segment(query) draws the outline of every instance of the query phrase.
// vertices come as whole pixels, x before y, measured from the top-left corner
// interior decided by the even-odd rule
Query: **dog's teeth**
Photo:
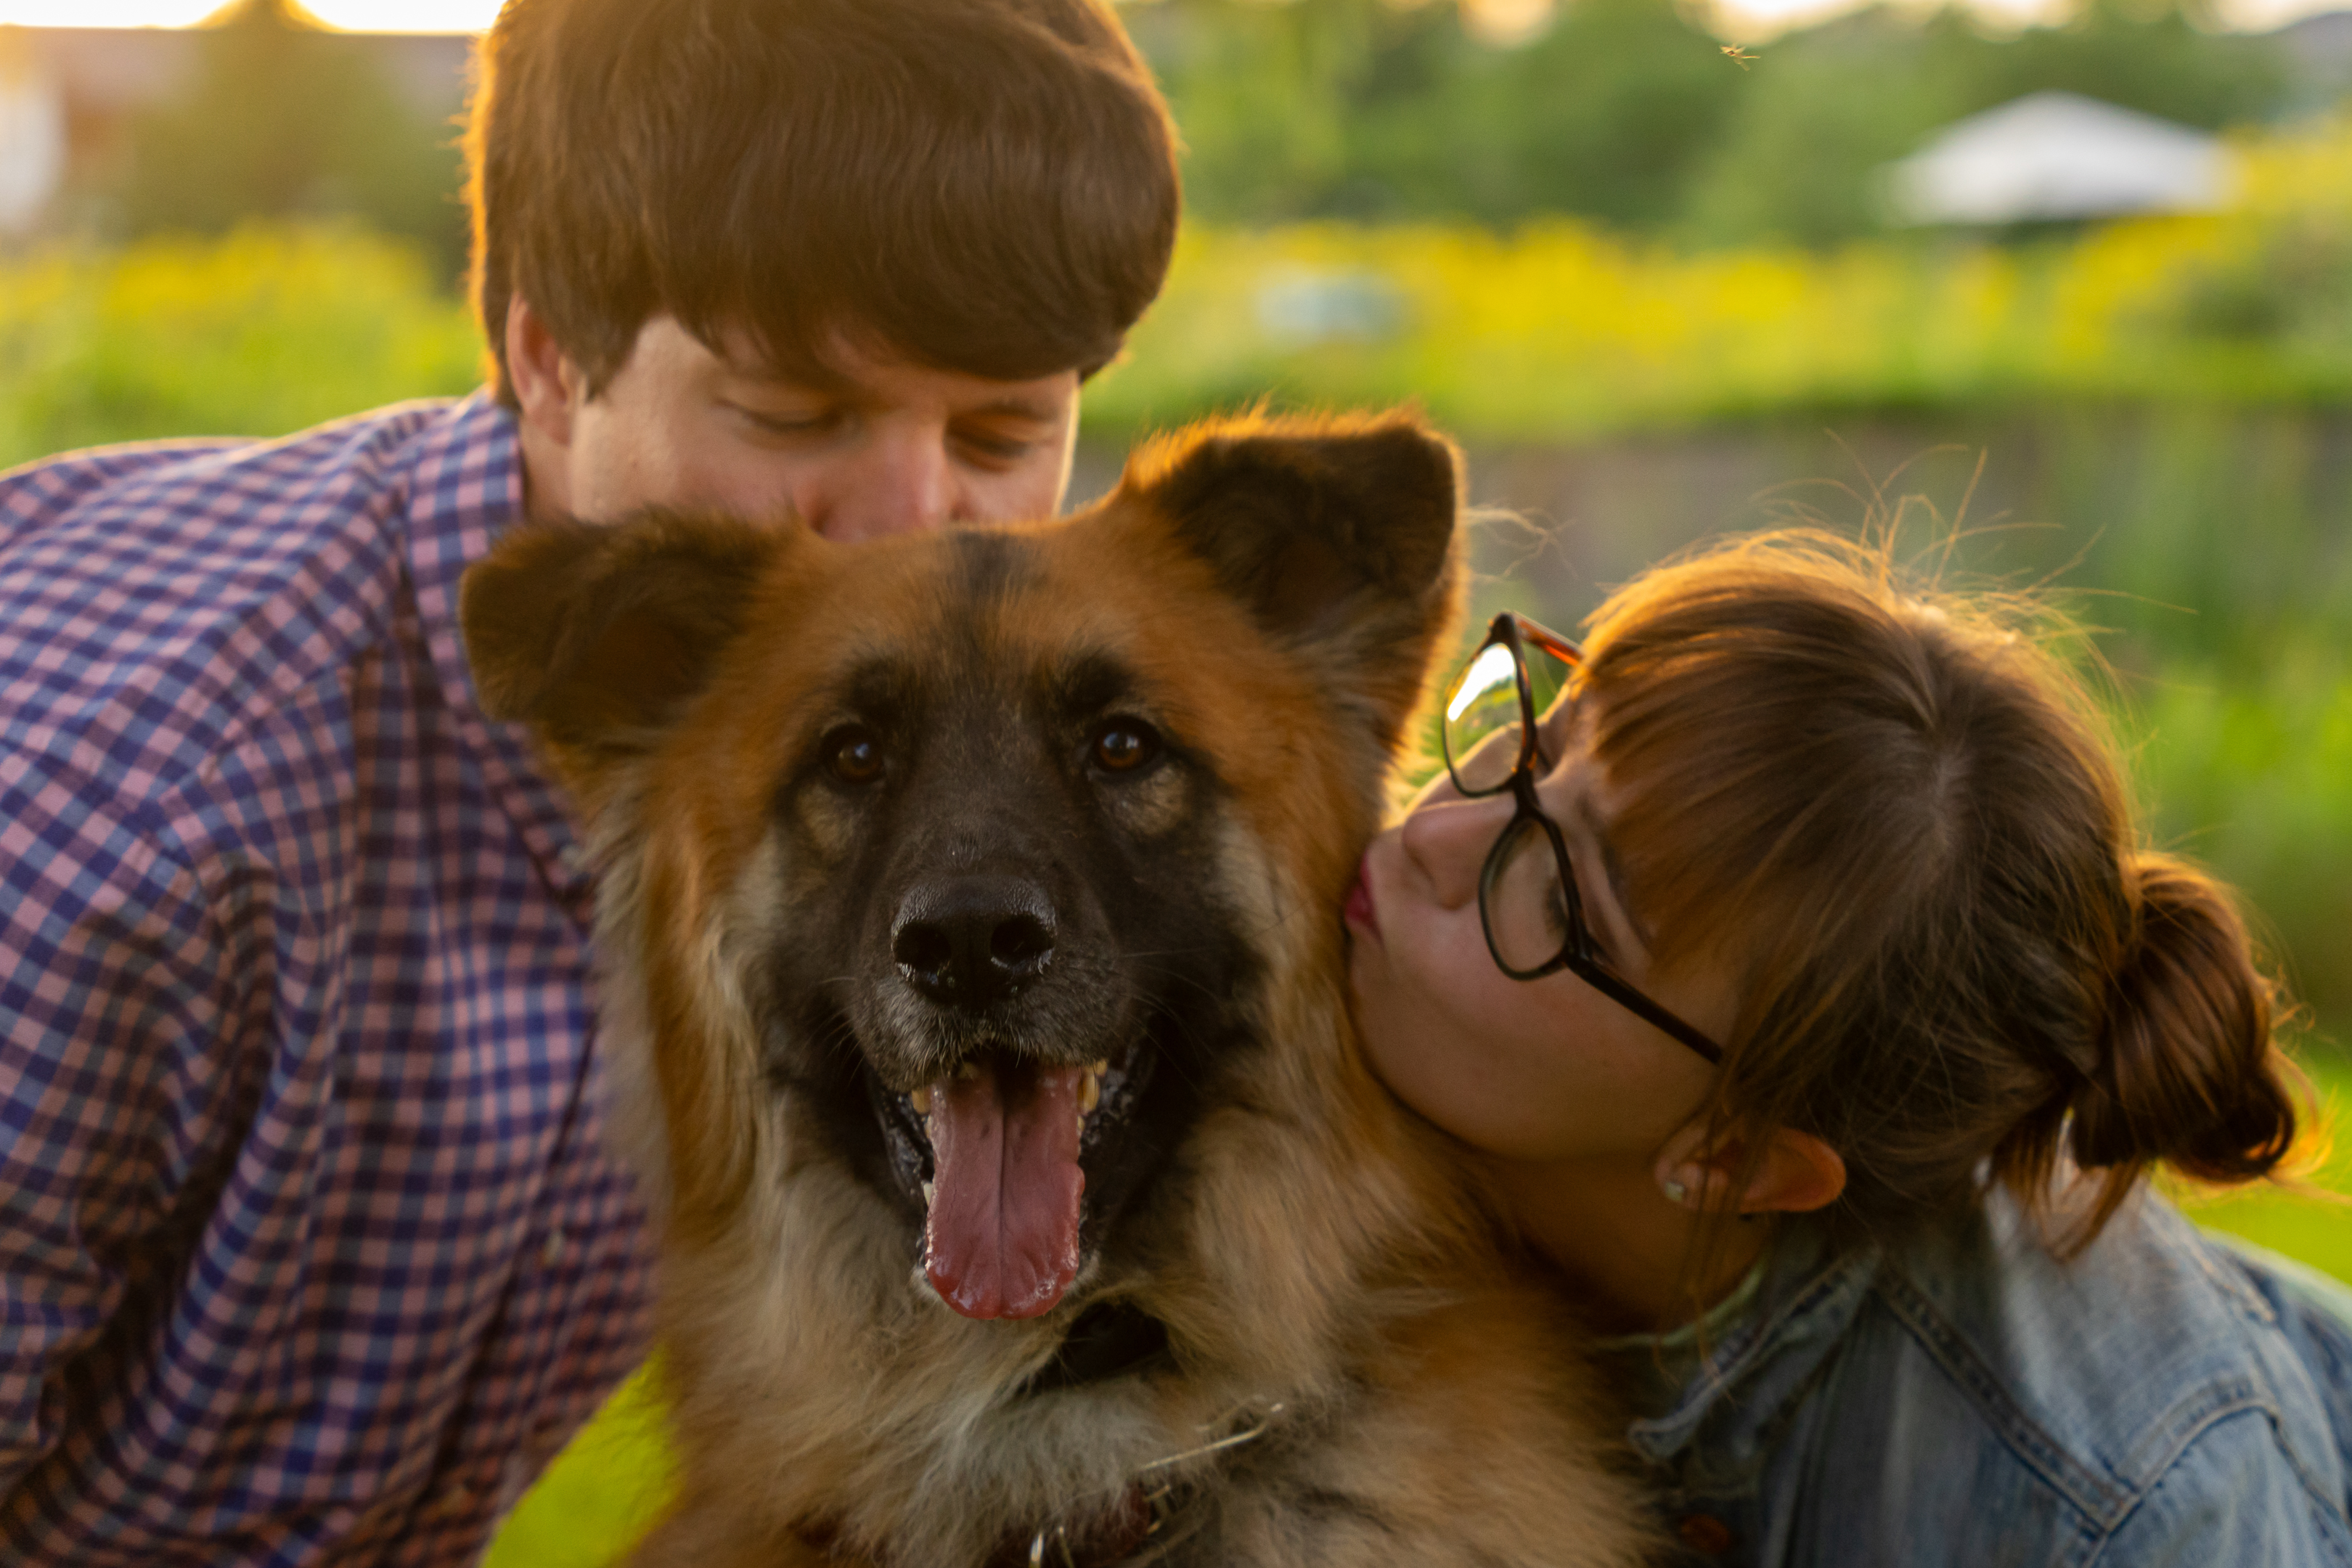
[[[958,1079],[970,1080],[977,1079],[980,1075],[980,1070],[976,1063],[968,1060],[960,1065],[957,1073]]]
[[[908,1097],[912,1107],[918,1115],[928,1118],[931,1109],[931,1093],[928,1085],[916,1089]]]
[[[1100,1079],[1091,1072],[1082,1077],[1078,1099],[1082,1117],[1095,1110],[1100,1101]]]
[[[1078,1136],[1083,1139],[1087,1126],[1086,1114],[1082,1112],[1076,1117],[1076,1121]]]
[[[1097,1078],[1106,1074],[1108,1067],[1108,1058],[1103,1058],[1091,1063],[1087,1069],[1089,1074]]]
[[[935,1191],[935,1182],[926,1181],[920,1184],[927,1210],[932,1204]]]

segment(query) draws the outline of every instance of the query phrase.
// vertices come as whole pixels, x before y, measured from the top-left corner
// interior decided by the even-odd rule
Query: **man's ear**
[[[522,422],[551,444],[560,447],[570,446],[577,394],[583,389],[580,373],[556,342],[544,321],[520,293],[512,295],[505,320],[505,363]]]
[[[793,530],[656,510],[609,526],[559,521],[520,524],[465,574],[460,588],[459,622],[483,708],[491,717],[527,722],[559,755],[559,766],[573,772],[641,753],[708,683],[721,651],[736,635],[759,574],[794,537]]]
[[[1820,1138],[1783,1126],[1761,1133],[1761,1151],[1754,1149],[1755,1136],[1708,1137],[1706,1127],[1696,1121],[1670,1138],[1654,1163],[1657,1183],[1670,1199],[1696,1210],[1739,1214],[1813,1212],[1836,1201],[1847,1183],[1843,1156]]]
[[[1383,748],[1392,747],[1419,692],[1428,661],[1454,612],[1459,572],[1454,543],[1460,502],[1460,458],[1453,444],[1408,412],[1305,420],[1254,418],[1198,426],[1156,443],[1130,460],[1121,489],[1151,508],[1275,640],[1306,656],[1339,700],[1360,708]]]

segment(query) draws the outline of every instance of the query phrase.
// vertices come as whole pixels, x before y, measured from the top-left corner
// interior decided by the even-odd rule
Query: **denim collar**
[[[1883,1262],[1874,1246],[1833,1254],[1817,1234],[1798,1233],[1786,1238],[1767,1260],[1750,1308],[1720,1328],[1709,1324],[1708,1343],[1673,1408],[1661,1416],[1635,1421],[1627,1431],[1632,1447],[1652,1464],[1665,1464],[1680,1457],[1719,1412],[1725,1457],[1737,1462],[1781,1409],[1810,1384],[1858,1310]]]

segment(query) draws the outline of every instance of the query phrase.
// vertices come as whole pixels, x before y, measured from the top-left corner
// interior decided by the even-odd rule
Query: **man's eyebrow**
[[[756,387],[795,390],[837,396],[856,392],[857,384],[849,377],[819,362],[786,369],[751,353],[740,355],[721,350],[714,352],[723,375],[731,381]]]
[[[1654,936],[1628,897],[1622,862],[1601,820],[1590,794],[1580,795],[1575,804],[1576,816],[1597,849],[1612,898],[1643,948],[1651,947]]]
[[[856,380],[824,364],[815,364],[803,371],[784,372],[770,366],[743,363],[722,356],[721,363],[726,374],[739,381],[764,386],[810,392],[855,403],[868,397],[868,390]],[[1014,418],[1042,425],[1055,424],[1062,416],[1062,404],[1051,395],[1008,395],[975,406],[956,411],[955,418]]]
[[[1057,400],[1048,397],[1032,397],[1014,395],[1003,397],[972,408],[960,411],[963,416],[996,417],[1016,417],[1040,423],[1053,423],[1060,416],[1061,406]]]

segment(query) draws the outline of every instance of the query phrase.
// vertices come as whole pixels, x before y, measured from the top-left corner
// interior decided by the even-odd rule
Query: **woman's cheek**
[[[1697,1094],[1658,1041],[1642,1039],[1639,1027],[1586,1002],[1598,999],[1570,984],[1515,982],[1498,973],[1481,948],[1477,956],[1495,982],[1466,962],[1440,970],[1444,984],[1396,964],[1392,954],[1359,945],[1350,963],[1359,1027],[1371,1067],[1399,1100],[1439,1128],[1482,1152],[1509,1160],[1538,1161],[1648,1154],[1691,1110]]]
[[[1451,1131],[1445,1112],[1448,1034],[1442,1018],[1433,1018],[1410,986],[1401,984],[1383,951],[1372,943],[1360,941],[1351,945],[1350,985],[1360,1037],[1373,1071],[1403,1103]]]
[[[1351,986],[1360,1037],[1373,1071],[1400,1100],[1442,1129],[1479,1148],[1494,1149],[1521,1131],[1513,1125],[1523,1113],[1525,1086],[1517,1082],[1518,1068],[1492,1018],[1483,1016],[1478,997],[1452,994],[1464,986],[1435,986],[1395,963],[1391,954],[1360,942],[1351,957]]]

